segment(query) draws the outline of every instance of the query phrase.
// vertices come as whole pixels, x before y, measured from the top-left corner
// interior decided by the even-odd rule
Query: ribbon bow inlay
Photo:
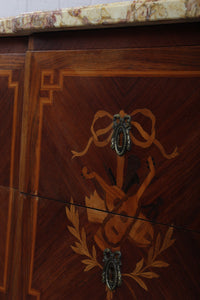
[[[156,145],[164,157],[168,159],[172,159],[178,155],[177,146],[171,154],[167,154],[164,148],[161,144],[156,138],[155,127],[156,119],[152,112],[148,109],[144,108],[145,109],[137,109],[133,111],[130,115],[132,118],[131,125],[136,128],[142,137],[146,141],[141,141],[136,138],[130,130],[130,135],[132,143],[139,147],[146,148],[150,147],[152,144]],[[72,155],[73,153],[72,159],[76,157],[80,157],[86,154],[92,142],[98,147],[103,147],[107,145],[110,141],[113,133],[113,123],[102,129],[95,131],[94,126],[97,120],[103,117],[107,117],[113,120],[113,116],[109,113],[105,111],[101,110],[96,112],[94,116],[93,121],[91,127],[91,131],[92,135],[89,139],[87,144],[85,148],[82,152],[77,152],[72,150]],[[134,121],[134,116],[139,113],[151,120],[151,133],[146,132],[138,122]],[[99,137],[105,134],[110,132],[111,131],[108,137],[102,141],[99,140]],[[122,109],[119,114],[122,119],[126,114]]]

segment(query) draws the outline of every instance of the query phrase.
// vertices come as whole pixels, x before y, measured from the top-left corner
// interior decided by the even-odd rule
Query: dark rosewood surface
[[[8,54],[9,53],[15,54],[18,53],[25,53],[28,49],[28,47],[29,37],[21,37],[17,36],[19,37],[5,37],[0,39],[0,53]]]
[[[192,45],[199,45],[200,41],[200,24],[196,22],[195,23],[179,24],[172,24],[152,26],[138,26],[134,27],[90,30],[86,30],[59,32],[53,32],[49,33],[47,32],[33,35],[31,41],[31,50],[41,51],[44,50],[57,50],[59,46],[59,50],[102,49],[140,48],[159,47],[167,46],[168,47]]]
[[[19,168],[20,146],[21,130],[23,97],[24,79],[24,71],[25,55],[21,54],[9,55],[0,54],[0,123],[0,142],[1,146],[0,151],[0,185],[14,187],[18,188],[19,182]]]
[[[24,259],[22,256],[22,230],[21,226],[22,218],[23,197],[19,193],[19,192],[13,189],[0,186],[0,229],[1,233],[0,238],[0,299],[21,299],[16,292],[20,286],[21,291],[21,284],[22,280],[21,271],[22,260]]]
[[[1,188],[0,191],[0,227],[1,231],[0,240],[0,297],[5,287],[5,282],[7,279],[8,260],[9,242],[10,233],[7,229],[7,225],[9,225],[9,191],[6,189]]]

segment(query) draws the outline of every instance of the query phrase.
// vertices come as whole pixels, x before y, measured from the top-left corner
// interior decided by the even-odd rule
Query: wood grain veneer
[[[25,36],[23,37],[1,37],[0,42],[0,53],[5,53],[3,54],[12,53],[24,53],[27,51],[28,47],[28,43],[29,37]]]
[[[93,30],[85,30],[69,31],[55,32],[47,33],[49,32],[34,34],[32,36],[32,42],[30,50],[42,51],[51,50],[59,50],[104,49],[139,48],[162,47],[186,46],[199,45],[200,40],[199,36],[200,30],[200,26],[198,22],[195,23],[158,25],[154,26],[142,26],[122,28],[112,28]]]
[[[14,187],[18,188],[19,174],[19,164],[20,146],[21,128],[23,87],[24,87],[23,81],[24,79],[24,55],[5,55],[1,54],[0,57],[0,84],[1,88],[0,90],[1,108],[0,129],[1,127],[0,136],[1,149],[0,152],[0,162],[1,166],[0,173],[0,185]]]

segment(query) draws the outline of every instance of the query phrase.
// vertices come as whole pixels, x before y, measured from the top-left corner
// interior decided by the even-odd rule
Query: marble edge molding
[[[136,1],[119,2],[108,4],[103,4],[91,6],[86,6],[75,8],[70,8],[52,11],[41,11],[22,14],[16,17],[0,18],[0,36],[17,35],[24,35],[36,32],[59,30],[65,30],[87,28],[93,28],[115,26],[132,26],[141,24],[146,25],[156,22],[162,23],[169,22],[173,22],[193,20],[200,20],[200,0],[134,0]]]

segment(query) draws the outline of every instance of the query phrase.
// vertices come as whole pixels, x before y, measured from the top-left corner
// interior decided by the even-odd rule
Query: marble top
[[[115,3],[64,9],[53,11],[45,11],[22,14],[16,17],[0,18],[0,36],[17,35],[24,35],[36,32],[59,30],[65,30],[87,28],[118,26],[131,26],[158,23],[179,22],[194,21],[192,20],[200,21],[200,0],[135,0],[137,1],[117,2]]]

